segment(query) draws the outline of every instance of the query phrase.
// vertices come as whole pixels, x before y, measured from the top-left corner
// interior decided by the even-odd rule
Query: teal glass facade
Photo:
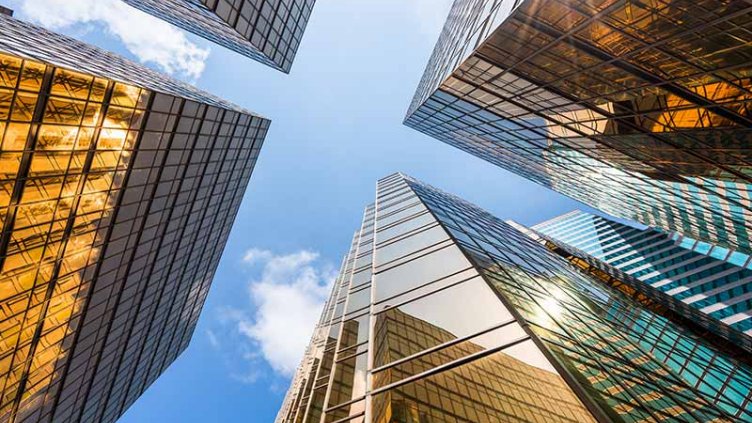
[[[752,19],[752,8],[747,2],[731,0],[572,1],[514,0],[456,0],[405,119],[406,125],[517,174],[615,216],[674,231],[713,244],[750,253],[752,221],[750,162],[750,75],[752,71],[752,36],[747,26]]]
[[[277,422],[477,422],[481,421],[548,422],[715,422],[752,421],[752,368],[728,352],[579,269],[511,225],[468,203],[400,173],[380,179],[375,204],[366,208],[361,229],[357,231],[306,354],[278,416]]]
[[[664,302],[681,313],[691,307],[688,317],[725,336],[737,340],[745,349],[752,350],[752,341],[748,338],[752,331],[752,265],[749,256],[720,247],[650,228],[635,227],[607,218],[579,211],[575,211],[535,226],[531,228],[551,241],[642,292],[649,292],[654,299]]]

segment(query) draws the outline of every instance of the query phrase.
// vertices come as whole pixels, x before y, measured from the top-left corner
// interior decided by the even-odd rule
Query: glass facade
[[[286,73],[290,71],[295,56],[314,5],[315,0],[122,0],[128,4],[185,30]]]
[[[749,256],[723,248],[649,228],[638,228],[603,217],[579,211],[575,211],[530,228],[554,244],[645,294],[664,303],[669,307],[721,335],[737,342],[745,349],[752,351],[752,293],[752,263]]]
[[[643,2],[628,0],[568,1],[520,0],[456,0],[404,122],[409,126],[524,177],[616,216],[681,233],[693,238],[747,253],[752,252],[749,235],[752,219],[750,163],[750,135],[752,120],[748,107],[752,94],[749,81],[752,73],[752,8],[747,2],[732,0],[654,0]]]
[[[58,34],[0,15],[0,176],[0,422],[114,422],[187,346],[270,122],[215,97],[122,58]]]
[[[468,202],[397,173],[379,181],[376,203],[366,208],[361,229],[357,231],[307,351],[278,416],[277,422],[516,422],[715,422],[752,421],[752,368],[684,327],[677,326],[631,297],[589,275],[519,231]]]

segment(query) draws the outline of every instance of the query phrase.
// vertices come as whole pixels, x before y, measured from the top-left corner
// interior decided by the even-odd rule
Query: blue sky
[[[399,170],[476,203],[500,217],[529,225],[584,206],[401,125],[403,118],[448,11],[451,0],[320,0],[315,8],[290,76],[129,11],[125,12],[111,0],[0,0],[0,4],[13,6],[21,19],[36,21],[171,73],[269,118],[273,122],[190,347],[128,411],[121,422],[273,421],[293,370],[308,341],[329,283],[359,224],[364,206],[373,200],[376,179]]]

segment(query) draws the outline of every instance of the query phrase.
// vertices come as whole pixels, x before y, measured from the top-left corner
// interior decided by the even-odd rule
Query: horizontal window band
[[[374,374],[388,369],[397,365],[402,364],[423,356],[469,340],[489,333],[498,329],[503,328],[512,324],[518,323],[516,319],[511,319],[511,320],[495,325],[476,333],[455,339],[419,352],[410,356],[406,357],[400,359],[372,370],[371,373]]]
[[[447,238],[443,240],[420,249],[412,251],[397,258],[393,259],[388,262],[374,267],[375,273],[381,273],[386,269],[382,269],[388,266],[389,269],[394,268],[406,263],[413,261],[414,259],[423,257],[437,251],[441,250],[454,244],[454,243],[447,235]],[[416,257],[410,257],[412,256],[418,256]]]
[[[346,417],[347,418],[337,420],[331,423],[345,423],[359,417],[363,417],[365,414],[365,412],[358,412],[360,413]],[[325,410],[325,413],[330,411],[329,410]],[[350,403],[345,404],[350,406]],[[334,412],[337,409],[333,409]]]
[[[373,305],[377,305],[403,296],[414,292],[418,290],[448,279],[470,270],[475,270],[475,268],[471,266],[442,278],[434,280],[401,293],[397,294],[374,303]],[[379,314],[390,309],[404,305],[413,301],[427,296],[432,294],[468,281],[479,276],[477,273],[466,278],[431,292],[402,302],[394,305],[390,305],[382,310],[371,314],[375,315]]]
[[[519,344],[531,339],[531,337],[526,335],[502,346],[482,351],[442,365],[421,373],[390,384],[375,390],[370,393],[373,396],[416,381],[429,376],[443,372],[491,355]]]
[[[432,253],[443,250],[450,247],[454,246],[456,244],[450,239],[438,243],[440,244],[445,242],[450,241],[447,245],[441,247],[434,250],[409,259],[403,262],[396,265],[393,264],[394,261],[390,262],[391,267],[384,269],[376,270],[374,267],[374,275],[378,275],[392,269],[400,266],[414,261],[427,256]],[[430,248],[434,247],[439,244],[432,245],[419,251],[423,252]],[[380,268],[386,266],[386,264],[378,266]]]

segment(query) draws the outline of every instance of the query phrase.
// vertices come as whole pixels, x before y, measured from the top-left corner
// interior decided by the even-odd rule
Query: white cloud
[[[220,343],[219,339],[215,333],[211,330],[207,330],[206,332],[207,338],[211,346],[216,349],[220,348]]]
[[[249,284],[250,301],[254,307],[249,313],[233,309],[224,310],[222,319],[226,321],[234,321],[236,331],[248,340],[252,348],[244,354],[246,360],[254,360],[260,356],[280,375],[291,377],[297,367],[308,344],[336,274],[332,266],[319,263],[317,253],[305,250],[289,254],[277,255],[267,250],[251,249],[245,253],[243,261],[248,264],[256,266],[261,276]]]
[[[188,40],[184,33],[167,23],[129,6],[119,0],[22,0],[21,11],[25,17],[53,30],[61,30],[83,24],[88,29],[103,28],[108,34],[117,38],[142,62],[155,64],[165,72],[176,75],[196,79],[202,74],[209,51]]]
[[[252,248],[247,250],[243,257],[243,261],[248,264],[254,264],[259,261],[266,260],[270,260],[274,255],[269,251],[256,248]]]

